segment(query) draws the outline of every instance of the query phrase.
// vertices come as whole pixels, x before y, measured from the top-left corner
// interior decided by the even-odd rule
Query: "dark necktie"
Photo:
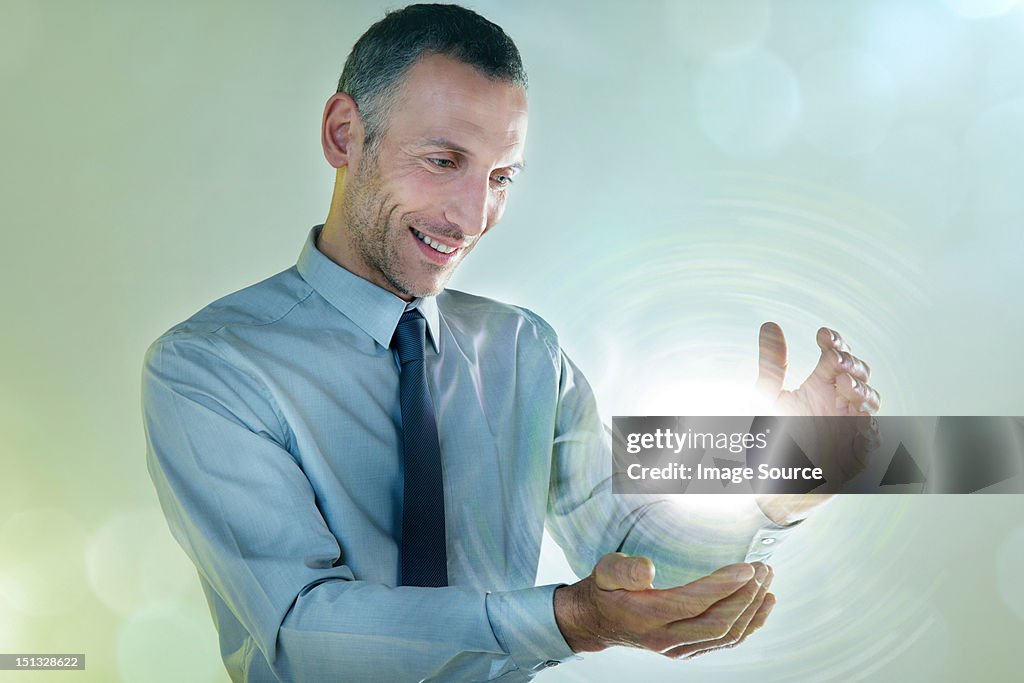
[[[400,398],[402,418],[404,459],[404,497],[400,562],[400,585],[438,587],[448,585],[447,571],[444,500],[440,451],[434,411],[427,387],[424,357],[426,322],[417,309],[403,313],[392,340],[392,348],[397,349],[400,365]]]

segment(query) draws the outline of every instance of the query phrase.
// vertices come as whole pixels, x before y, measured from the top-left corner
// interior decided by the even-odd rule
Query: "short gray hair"
[[[527,77],[518,50],[509,36],[498,26],[475,12],[457,5],[431,4],[416,4],[389,13],[371,27],[358,39],[346,61],[338,85],[338,92],[345,92],[355,100],[365,127],[364,145],[368,157],[374,158],[385,130],[389,111],[399,84],[410,67],[426,54],[438,54],[448,56],[474,67],[488,78],[527,88]]]

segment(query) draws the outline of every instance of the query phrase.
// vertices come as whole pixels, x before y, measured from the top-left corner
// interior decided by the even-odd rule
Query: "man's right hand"
[[[553,596],[556,621],[567,643],[575,652],[598,651],[614,645],[622,645],[655,651],[672,658],[690,658],[712,650],[736,646],[764,624],[775,603],[774,595],[767,592],[773,576],[771,568],[760,562],[731,564],[684,586],[662,589],[653,589],[654,565],[648,558],[612,553],[601,557],[590,576],[572,585],[559,587]]]

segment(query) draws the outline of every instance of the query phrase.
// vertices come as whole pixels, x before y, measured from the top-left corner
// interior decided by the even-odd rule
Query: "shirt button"
[[[774,543],[776,539],[771,537],[767,537],[760,540],[763,545],[770,545]]]

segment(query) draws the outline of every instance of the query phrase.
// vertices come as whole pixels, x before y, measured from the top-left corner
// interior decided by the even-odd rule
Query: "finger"
[[[839,374],[846,373],[854,369],[852,364],[849,359],[854,359],[849,353],[836,350],[837,349],[823,349],[819,357],[818,362],[812,373],[813,376],[828,384],[833,383],[835,379]]]
[[[696,617],[675,622],[667,627],[666,631],[671,646],[675,646],[702,643],[726,637],[739,618],[755,598],[760,588],[756,579],[752,578],[739,589],[727,597],[720,600]]]
[[[868,381],[871,370],[867,363],[850,353],[848,346],[838,333],[828,328],[822,327],[818,331],[816,340],[822,352],[820,356],[818,365],[813,373],[825,381],[831,382],[838,373],[845,372],[864,382]]]
[[[768,617],[774,608],[777,601],[774,593],[767,593],[764,600],[756,613],[742,639],[741,642],[747,638],[753,633],[764,626]]]
[[[840,351],[840,367],[849,374],[856,378],[860,381],[865,382],[869,381],[871,371],[869,366],[861,359],[853,355],[847,351]]]
[[[859,407],[859,413],[873,415],[879,411],[881,398],[879,393],[873,388],[867,385],[863,385],[868,396],[867,400]]]
[[[817,331],[816,339],[819,346],[822,350],[833,349],[839,351],[849,351],[849,347],[838,332],[826,327],[822,327]]]
[[[738,641],[725,647],[735,647],[741,644],[755,632],[764,626],[777,601],[773,593],[766,593],[763,600],[754,615],[745,631]],[[695,653],[685,658],[691,659],[712,651],[704,649]]]
[[[830,439],[830,447],[823,450],[821,465],[826,473],[826,478],[831,485],[839,487],[862,473],[870,462],[870,454],[880,446],[880,431],[878,423],[871,415],[855,413],[852,408],[844,417],[835,421],[836,431]]]
[[[782,391],[787,365],[787,347],[785,338],[780,326],[773,322],[766,322],[761,326],[759,334],[758,377],[756,383],[757,390],[763,393],[775,396]]]
[[[853,457],[844,470],[843,475],[844,479],[849,479],[858,475],[866,469],[871,459],[871,454],[878,450],[881,444],[880,431],[876,428],[859,429],[853,440]]]
[[[684,620],[698,617],[719,602],[741,591],[755,577],[755,569],[751,564],[737,563],[720,568],[711,574],[683,586],[658,591],[659,598],[667,603],[658,610],[666,617],[665,622]]]
[[[857,436],[860,441],[858,447],[864,451],[872,451],[878,449],[881,444],[880,424],[874,417],[867,415],[856,417],[856,424],[858,428]]]
[[[826,348],[821,350],[818,361],[812,373],[812,377],[816,378],[827,384],[831,384],[837,375],[845,371],[843,367],[843,357],[840,351],[832,348]]]
[[[755,615],[764,601],[773,576],[772,570],[765,564],[759,562],[755,563],[756,571],[754,582],[758,583],[757,588],[752,600],[734,622],[729,630],[724,636],[711,640],[675,647],[663,654],[674,658],[690,656],[703,650],[707,650],[733,646],[738,644],[748,629]]]
[[[737,643],[748,628],[754,615],[760,607],[771,584],[773,577],[773,572],[769,566],[759,562],[761,565],[755,578],[759,584],[759,588],[754,598],[733,625],[729,635],[727,636],[725,646],[731,646]]]
[[[600,558],[593,572],[595,582],[601,590],[644,590],[652,588],[655,571],[654,565],[649,558],[636,556],[629,556],[622,553],[609,553]]]
[[[846,373],[836,375],[835,385],[837,391],[850,405],[850,413],[864,415],[876,413],[880,405],[880,396],[872,387]]]

